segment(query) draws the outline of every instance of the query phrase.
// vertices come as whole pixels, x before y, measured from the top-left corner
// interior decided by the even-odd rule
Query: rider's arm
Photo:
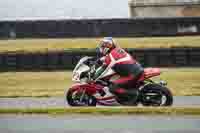
[[[104,56],[99,59],[102,63],[102,65],[97,69],[96,70],[95,75],[94,73],[93,79],[97,79],[105,70],[109,65],[110,64],[110,60],[111,60],[109,55],[105,56]]]
[[[93,79],[97,79],[105,70],[107,67],[106,65],[103,65],[99,67],[96,71],[93,77]]]
[[[106,63],[105,62],[106,57],[104,56],[99,59],[98,60],[99,63],[97,64],[101,64],[98,68],[98,70],[97,68],[94,74],[93,79],[97,79],[104,71],[107,67]]]

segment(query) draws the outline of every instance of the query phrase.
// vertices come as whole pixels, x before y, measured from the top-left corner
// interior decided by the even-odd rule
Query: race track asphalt
[[[50,108],[57,107],[59,108],[62,107],[69,107],[69,106],[65,100],[64,97],[50,97],[48,98],[0,98],[0,108],[48,108],[46,107]],[[174,102],[173,106],[176,107],[180,107],[178,106],[185,107],[191,107],[200,106],[200,96],[175,96],[174,98]]]
[[[133,115],[127,116],[129,115],[121,116],[110,116],[78,115],[64,115],[59,116],[39,115],[0,115],[0,132],[3,133],[170,133],[200,133],[200,117],[196,116],[151,116]]]
[[[21,114],[16,115],[12,114],[0,114],[0,133],[95,133],[156,133],[200,133],[200,116],[188,116],[162,115],[164,116],[158,115],[113,115],[109,116],[97,115],[99,116],[91,115],[80,115],[76,114],[66,115],[52,115],[25,114]],[[53,97],[49,98],[0,98],[0,108],[42,108],[65,107],[69,107],[66,101],[61,97]],[[200,107],[200,97],[196,96],[175,96],[174,99],[174,107],[182,106],[191,107]]]

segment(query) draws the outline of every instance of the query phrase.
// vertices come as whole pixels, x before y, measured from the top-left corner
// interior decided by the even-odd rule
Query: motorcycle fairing
[[[149,79],[149,78],[157,76],[161,74],[161,72],[159,68],[146,68],[145,67],[144,72],[141,77],[138,81],[144,81],[145,79]]]

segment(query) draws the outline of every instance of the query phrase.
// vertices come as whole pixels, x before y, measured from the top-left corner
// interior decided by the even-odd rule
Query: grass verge
[[[19,97],[43,97],[60,96],[64,96],[64,91],[72,84],[71,77],[72,72],[67,71],[63,71],[61,72],[57,71],[55,72],[4,72],[0,73],[0,96],[1,98],[6,97],[10,97],[14,98]]]
[[[158,108],[152,107],[121,107],[123,108],[115,107],[105,108],[87,107],[75,107],[71,108],[46,108],[40,109],[42,108],[17,109],[1,109],[0,107],[0,114],[54,114],[58,115],[63,114],[80,114],[105,115],[120,115],[118,114],[125,115],[131,115],[129,114],[138,115],[138,114],[145,115],[169,115],[200,115],[200,107],[156,107]]]
[[[72,72],[68,71],[61,71],[59,72],[4,72],[0,73],[0,96],[1,98],[6,97],[14,97],[12,98],[21,97],[49,97],[56,96],[63,97],[65,92],[73,83],[71,79]],[[153,79],[158,80],[164,80],[168,82],[168,87],[172,91],[173,95],[185,96],[186,95],[200,95],[200,68],[162,68],[161,70],[163,73],[159,76]]]
[[[154,78],[152,79],[159,80],[163,80],[167,81],[168,85],[166,86],[172,91],[173,95],[182,96],[199,96],[200,94],[200,68],[167,68],[165,69],[161,69],[162,73],[160,76]]]
[[[7,40],[0,40],[0,52],[40,52],[55,51],[71,49],[90,48],[96,48],[97,44],[99,44],[100,38],[74,38],[72,39],[27,39]],[[200,47],[200,36],[188,36],[186,37],[156,37],[136,38],[115,38],[117,43],[122,47],[125,48],[162,48],[183,47]]]

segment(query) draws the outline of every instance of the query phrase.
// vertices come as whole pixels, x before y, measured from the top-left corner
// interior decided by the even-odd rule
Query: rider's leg
[[[120,87],[122,92],[124,88],[125,89],[130,88],[136,83],[140,76],[143,72],[143,68],[140,66],[142,65],[140,65],[136,63],[137,64],[116,64],[113,68],[120,76],[121,74],[121,78],[117,80],[113,81],[109,87],[106,87],[102,89],[106,92],[107,95],[104,96],[110,96],[111,94],[112,93],[115,94],[116,94],[116,90],[118,90],[119,92]],[[111,92],[110,94],[109,92],[110,92]]]
[[[110,90],[111,93],[115,94],[120,93],[124,93],[125,92],[124,88],[125,89],[130,87],[130,83],[132,83],[133,76],[126,76],[128,77],[123,77],[117,80],[113,81],[111,85],[109,86]]]
[[[109,87],[111,92],[114,93],[114,94],[119,92],[119,94],[121,90],[121,93],[124,88],[126,92],[127,91],[128,91],[130,87],[132,91],[135,87],[136,90],[135,86],[137,82],[141,76],[143,72],[140,73],[137,75],[136,76],[130,75],[126,77],[123,77],[117,80],[113,81],[113,84],[109,85],[111,86]]]
[[[130,76],[122,77],[119,79],[112,82],[108,87],[104,87],[103,90],[105,93],[104,97],[109,97],[114,95],[112,94],[116,95],[115,94],[125,93],[128,89],[129,88],[133,87],[134,85],[137,81],[137,78],[138,80],[140,76],[139,75],[136,77],[132,76],[134,75],[128,75]]]
[[[122,79],[116,81],[118,81],[118,85],[115,81],[116,84],[111,85],[110,88],[111,93],[112,93],[116,96],[117,96],[118,100],[119,98],[120,100],[123,104],[127,104],[127,105],[131,103],[131,105],[136,105],[137,103],[138,95],[138,93],[139,95],[138,90],[136,86],[136,83],[140,77],[140,75],[138,75],[138,76],[129,80],[125,80],[125,79],[129,79],[130,78],[125,78],[125,77]],[[125,82],[122,82],[123,81]],[[123,103],[124,102],[126,103]]]

